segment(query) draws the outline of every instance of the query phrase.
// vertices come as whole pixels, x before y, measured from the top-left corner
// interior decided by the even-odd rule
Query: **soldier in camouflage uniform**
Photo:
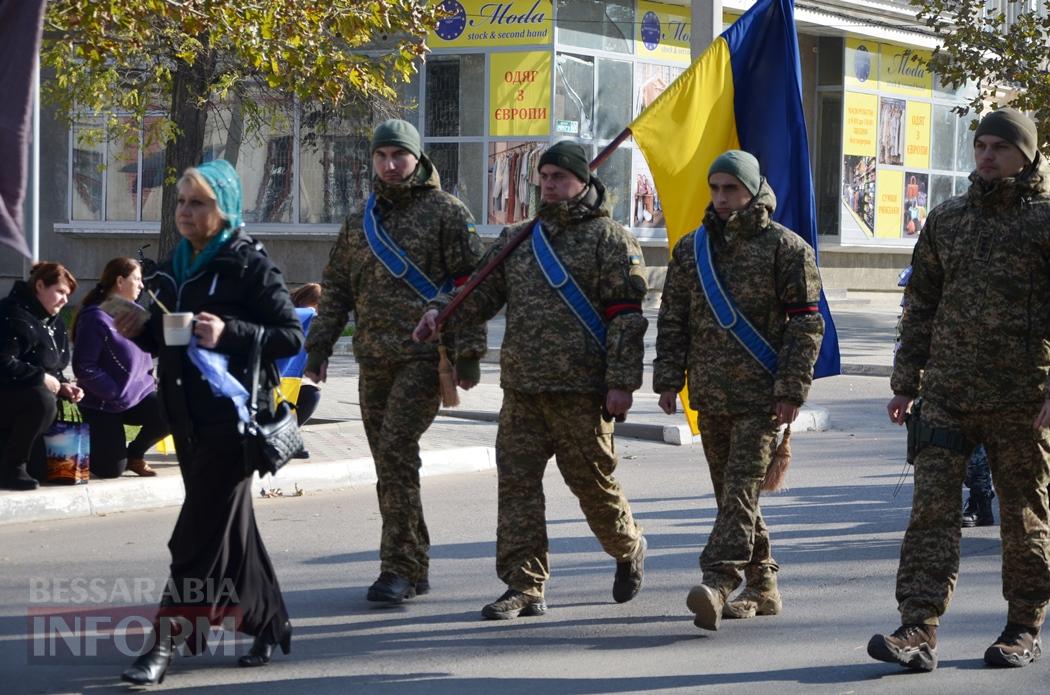
[[[792,422],[808,393],[823,334],[823,319],[818,310],[821,285],[812,248],[797,234],[770,219],[777,202],[768,182],[761,176],[758,162],[751,154],[734,149],[718,157],[708,171],[712,200],[703,217],[712,252],[712,263],[721,283],[738,308],[777,353],[776,375],[766,370],[729,331],[720,326],[701,287],[694,249],[695,231],[676,243],[669,263],[659,316],[653,383],[663,410],[672,415],[688,374],[689,403],[697,412],[718,510],[710,537],[701,555],[702,583],[691,590],[687,601],[698,627],[717,631],[722,617],[741,618],[777,614],[782,607],[769,535],[759,507],[759,489],[772,459],[779,425]],[[743,571],[747,586],[731,603],[727,598],[740,584]]]
[[[1047,495],[1050,469],[1050,405],[1047,381],[1050,367],[1050,171],[1038,149],[1035,123],[1009,107],[988,114],[977,126],[974,142],[976,166],[968,192],[941,204],[930,213],[912,255],[913,273],[906,290],[909,305],[891,380],[894,396],[887,407],[892,422],[902,423],[916,396],[924,399],[914,435],[922,447],[914,461],[915,480],[911,518],[902,544],[896,591],[902,626],[890,635],[874,635],[868,645],[869,656],[926,672],[936,667],[936,628],[949,603],[958,576],[961,503],[959,490],[974,443],[984,442],[999,498],[1003,594],[1008,603],[1007,626],[983,657],[992,666],[1025,666],[1040,655],[1039,631],[1050,595],[1050,526]]]
[[[376,469],[379,506],[382,517],[381,574],[367,593],[367,600],[396,603],[429,590],[428,567],[429,538],[421,504],[419,439],[435,418],[439,405],[438,352],[434,344],[417,344],[410,339],[415,320],[427,302],[404,280],[394,276],[373,252],[364,234],[362,209],[345,220],[323,276],[324,292],[307,341],[307,376],[323,381],[328,358],[352,311],[355,317],[353,348],[359,367],[359,392],[362,417]],[[372,142],[377,218],[388,235],[430,280],[439,285],[446,280],[465,281],[481,257],[481,247],[469,209],[456,198],[442,191],[436,168],[421,151],[418,131],[406,121],[390,120],[377,127]],[[476,326],[458,335],[454,345],[459,386],[469,388],[479,380],[479,359],[485,350],[485,326]]]
[[[627,231],[608,217],[603,183],[590,173],[582,146],[562,141],[540,156],[541,204],[538,218],[558,258],[577,283],[591,306],[603,315],[607,333],[601,346],[546,279],[528,239],[462,303],[447,325],[464,326],[485,322],[506,305],[506,331],[501,351],[501,383],[504,393],[496,445],[498,480],[497,574],[510,588],[481,612],[488,620],[540,615],[547,611],[543,593],[550,573],[542,480],[546,463],[553,454],[566,483],[577,497],[589,525],[605,551],[618,561],[612,594],[617,602],[630,601],[641,587],[646,544],[614,473],[617,464],[612,423],[602,416],[603,403],[611,416],[625,415],[642,380],[643,339],[647,324],[640,307],[647,290],[640,248]],[[530,221],[504,229],[485,259],[493,256]],[[429,333],[437,312],[432,309],[421,320],[417,335]],[[444,297],[431,305],[438,309],[452,298]]]

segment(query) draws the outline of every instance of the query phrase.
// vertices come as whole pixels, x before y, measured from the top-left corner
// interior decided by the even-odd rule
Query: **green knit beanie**
[[[421,154],[421,139],[417,129],[409,122],[398,119],[389,119],[377,126],[373,134],[371,146],[372,152],[381,147],[390,146],[400,147],[408,151],[418,158]]]
[[[729,150],[715,159],[708,171],[708,177],[716,173],[725,173],[733,176],[739,180],[752,195],[757,195],[762,179],[758,160],[750,153],[740,150]]]
[[[982,118],[975,132],[974,143],[982,135],[993,135],[1001,138],[1015,145],[1030,162],[1034,161],[1038,148],[1038,135],[1035,123],[1023,113],[1011,107],[1005,107],[989,113]]]
[[[563,140],[553,145],[542,154],[539,160],[537,171],[547,164],[553,164],[569,171],[584,183],[589,183],[591,178],[589,163],[585,150],[580,144],[567,140]]]

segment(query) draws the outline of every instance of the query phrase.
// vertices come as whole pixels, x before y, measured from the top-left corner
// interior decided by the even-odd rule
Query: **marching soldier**
[[[697,411],[718,509],[711,535],[700,557],[703,582],[690,591],[687,601],[698,627],[717,631],[721,618],[741,618],[778,614],[782,606],[776,578],[778,566],[772,556],[769,534],[759,507],[759,490],[773,458],[779,426],[793,422],[808,393],[823,333],[823,319],[818,310],[821,285],[812,248],[794,232],[770,220],[777,201],[754,156],[734,149],[718,156],[707,173],[712,201],[705,213],[702,228],[682,238],[675,246],[669,265],[660,308],[653,383],[665,414],[675,413],[677,395],[688,380],[689,404]],[[743,571],[747,586],[732,602],[727,599],[740,584]]]
[[[948,606],[958,577],[961,511],[960,487],[975,443],[984,443],[1000,503],[1003,595],[1008,604],[1006,627],[983,656],[991,666],[1024,666],[1040,656],[1040,632],[1050,595],[1050,527],[1047,486],[1050,481],[1050,341],[1050,170],[1039,150],[1036,125],[1019,111],[1007,107],[984,116],[974,135],[975,166],[969,190],[932,210],[914,249],[901,340],[890,382],[894,395],[887,408],[891,421],[902,424],[916,397],[923,397],[913,436],[919,447],[914,463],[915,481],[911,516],[901,549],[896,588],[902,626],[889,635],[873,635],[867,647],[870,656],[915,670],[932,671],[937,665],[937,625]]]
[[[540,157],[541,205],[537,220],[525,223],[533,232],[464,302],[445,325],[453,328],[482,323],[506,306],[506,331],[501,352],[501,383],[504,393],[496,445],[498,476],[497,574],[508,586],[507,592],[481,610],[486,619],[504,619],[545,614],[544,589],[550,575],[542,477],[551,454],[604,550],[618,561],[612,593],[617,603],[631,600],[641,588],[646,544],[614,473],[618,461],[613,446],[612,417],[624,417],[632,403],[632,394],[642,383],[643,338],[647,324],[640,307],[647,290],[640,248],[626,230],[608,217],[603,183],[590,173],[583,147],[572,142],[559,142]],[[417,338],[433,332],[437,311],[452,298],[446,295],[433,302],[417,328]],[[519,225],[505,229],[485,258],[494,257],[523,227]]]
[[[412,342],[413,319],[437,293],[467,279],[482,254],[471,214],[462,202],[441,190],[437,171],[423,152],[417,128],[402,120],[389,120],[376,127],[372,138],[373,192],[362,209],[347,217],[323,275],[324,292],[306,344],[308,355],[306,376],[323,382],[329,356],[352,311],[357,322],[352,346],[360,369],[359,388],[361,412],[378,479],[377,490],[382,521],[381,573],[366,595],[369,601],[397,603],[429,591],[429,537],[421,506],[419,439],[435,418],[439,405],[438,349],[433,345]],[[486,349],[484,325],[464,331],[455,343],[458,384],[469,389],[480,379],[479,359]]]

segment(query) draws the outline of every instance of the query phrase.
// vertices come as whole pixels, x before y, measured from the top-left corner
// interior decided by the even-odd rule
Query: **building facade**
[[[535,164],[543,149],[559,139],[574,138],[596,156],[689,65],[693,13],[708,0],[653,2],[646,0],[449,0],[453,12],[427,40],[433,51],[412,82],[402,88],[398,115],[416,124],[446,189],[467,203],[483,236],[494,237],[504,225],[529,218],[539,201]],[[905,0],[797,0],[796,12],[825,286],[836,289],[892,290],[929,209],[964,188],[972,163],[968,124],[950,110],[967,96],[941,84],[917,61],[936,45]],[[233,160],[245,183],[245,217],[251,233],[262,239],[292,284],[318,280],[342,218],[370,192],[369,122],[318,130],[309,109],[275,106],[273,122],[252,136],[244,136],[235,107],[210,114],[204,156]],[[107,260],[154,241],[159,226],[163,149],[146,138],[92,143],[79,137],[87,122],[69,129],[44,112],[41,142],[41,257],[66,262],[80,278],[96,278]],[[628,138],[599,168],[616,218],[638,236],[658,289],[668,253],[661,206],[644,157]],[[727,25],[753,4],[750,0],[722,0]],[[4,258],[0,270],[4,280],[20,277],[24,270],[18,258]],[[697,171],[696,186],[706,186],[705,173]]]

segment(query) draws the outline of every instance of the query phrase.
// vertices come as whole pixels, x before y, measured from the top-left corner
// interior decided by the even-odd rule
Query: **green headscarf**
[[[224,228],[210,240],[206,247],[194,259],[192,246],[186,238],[182,239],[176,248],[173,259],[173,269],[176,281],[180,285],[201,270],[230,238],[235,231],[244,225],[242,213],[242,192],[240,179],[235,169],[229,162],[220,159],[207,162],[196,168],[214,192],[219,210],[225,214],[226,219]]]

